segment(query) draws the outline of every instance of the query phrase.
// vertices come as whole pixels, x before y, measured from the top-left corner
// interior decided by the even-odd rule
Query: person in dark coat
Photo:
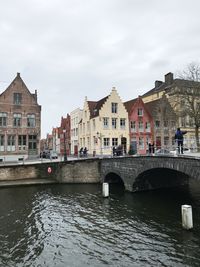
[[[82,146],[79,152],[80,157],[84,156],[83,155],[83,148]]]
[[[175,141],[177,142],[178,148],[178,153],[181,154],[179,153],[183,154],[183,142],[184,138],[183,135],[184,135],[188,132],[186,131],[181,131],[180,128],[177,128],[175,135]]]
[[[83,151],[84,158],[85,157],[87,156],[87,151],[88,151],[86,147],[85,147]]]

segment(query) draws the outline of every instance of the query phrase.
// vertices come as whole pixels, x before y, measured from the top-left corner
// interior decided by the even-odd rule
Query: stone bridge
[[[197,179],[200,183],[200,159],[196,158],[160,156],[141,156],[137,157],[124,157],[118,158],[102,159],[101,164],[101,181],[110,183],[113,182],[123,182],[125,189],[132,192],[136,191],[156,189],[158,188],[178,186],[188,184],[189,179]]]
[[[0,165],[0,186],[7,181],[7,185],[11,183],[15,184],[32,183],[37,183],[41,182],[45,183],[49,182],[60,183],[100,183],[104,182],[113,183],[117,183],[121,182],[124,186],[125,190],[133,192],[135,191],[148,190],[166,187],[178,186],[188,184],[190,179],[197,179],[200,183],[200,158],[188,157],[150,156],[129,156],[127,157],[103,158],[96,158],[73,160],[69,160],[66,162],[51,162],[32,164],[26,164],[11,166]]]

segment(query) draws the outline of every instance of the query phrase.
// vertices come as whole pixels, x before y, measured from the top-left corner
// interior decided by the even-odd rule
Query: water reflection
[[[0,221],[1,225],[0,234],[1,255],[0,260],[1,266],[101,266],[199,266],[200,262],[199,257],[200,250],[199,246],[200,222],[199,206],[200,202],[200,189],[195,185],[179,190],[160,190],[152,192],[144,192],[135,194],[124,192],[123,188],[112,186],[109,198],[102,198],[101,185],[53,185],[51,186],[42,186],[1,189],[0,199],[2,204],[0,208]],[[185,203],[193,205],[194,221],[195,229],[191,232],[184,231],[181,226],[181,219],[180,206]]]

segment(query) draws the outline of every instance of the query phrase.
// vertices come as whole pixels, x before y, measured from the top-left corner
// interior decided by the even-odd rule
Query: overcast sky
[[[98,100],[109,94],[114,85],[123,101],[135,98],[154,87],[155,80],[163,80],[166,73],[171,72],[175,73],[185,68],[189,63],[199,61],[200,51],[200,0],[169,0],[165,1],[157,0],[16,0],[0,0],[0,92],[3,92],[15,77],[17,72],[21,73],[22,78],[31,92],[38,89],[38,101],[42,108],[42,137],[46,137],[46,133],[51,132],[52,128],[60,125],[60,118],[78,107],[82,108],[85,96],[90,100]]]

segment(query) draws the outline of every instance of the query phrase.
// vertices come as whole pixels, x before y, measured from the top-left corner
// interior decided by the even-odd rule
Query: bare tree
[[[189,117],[190,121],[190,125],[192,126],[192,123],[195,129],[195,133],[196,145],[199,152],[200,150],[199,139],[200,117],[200,66],[198,63],[192,62],[187,66],[185,70],[178,74],[179,78],[183,81],[182,86],[176,87],[175,91],[176,99],[176,103],[179,103],[179,109],[178,107],[180,117]]]

